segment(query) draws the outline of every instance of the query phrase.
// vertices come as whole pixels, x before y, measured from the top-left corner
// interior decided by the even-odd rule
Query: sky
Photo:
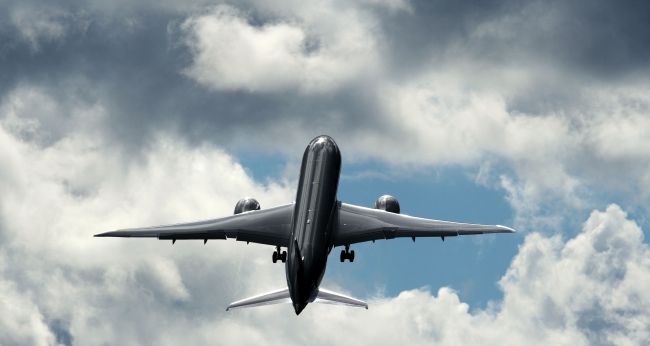
[[[316,1],[96,1],[2,0],[0,10],[0,345],[349,344],[473,345],[477,344],[638,345],[650,340],[650,250],[648,243],[650,183],[650,8],[646,1],[410,1],[406,0]],[[191,221],[230,215],[238,199],[252,195],[264,208],[294,201],[301,155],[308,141],[324,133],[336,139],[343,157],[339,199],[368,207],[383,193],[397,197],[405,214],[438,219],[513,226],[519,233],[440,239],[402,239],[354,245],[355,263],[339,263],[335,248],[322,286],[369,301],[369,310],[312,304],[297,317],[289,304],[225,312],[229,302],[285,286],[284,266],[270,262],[273,247],[231,241],[177,241],[92,238],[93,234],[121,228]]]

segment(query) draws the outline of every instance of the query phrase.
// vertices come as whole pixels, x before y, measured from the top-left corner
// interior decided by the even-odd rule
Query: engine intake
[[[400,213],[400,207],[399,203],[395,197],[388,195],[383,195],[376,200],[373,207],[374,209],[378,209],[398,214]]]
[[[249,211],[260,210],[261,208],[259,203],[256,199],[248,197],[241,199],[237,202],[234,210],[234,214],[238,214]]]

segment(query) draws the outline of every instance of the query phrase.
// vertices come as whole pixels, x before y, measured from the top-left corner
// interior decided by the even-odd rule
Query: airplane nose
[[[340,156],[340,152],[337,145],[331,137],[324,135],[315,138],[309,143],[307,147],[309,151],[318,151],[325,150],[329,152],[337,152]]]

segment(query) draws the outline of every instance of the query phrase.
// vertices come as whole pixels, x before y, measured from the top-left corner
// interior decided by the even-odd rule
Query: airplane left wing
[[[462,235],[469,235],[491,233],[514,233],[513,229],[499,225],[481,225],[428,219],[393,213],[382,210],[372,209],[349,204],[341,203],[338,212],[338,218],[332,240],[334,246],[348,245],[355,243],[384,239],[391,239],[399,237],[446,237]]]
[[[95,237],[150,237],[169,240],[190,239],[200,239],[206,241],[210,239],[221,239],[234,238],[239,241],[243,241],[284,247],[288,247],[291,232],[290,227],[293,210],[293,204],[290,204],[272,208],[246,212],[222,218],[188,223],[151,227],[126,229],[96,234]]]

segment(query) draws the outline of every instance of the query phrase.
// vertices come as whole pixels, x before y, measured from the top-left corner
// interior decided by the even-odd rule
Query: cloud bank
[[[230,343],[323,343],[358,341],[460,344],[476,343],[637,344],[648,339],[648,248],[640,228],[623,210],[646,212],[650,196],[650,161],[648,9],[645,3],[565,2],[486,2],[480,5],[454,1],[374,1],[350,2],[249,1],[233,4],[158,2],[116,3],[65,1],[55,7],[36,1],[7,1],[0,5],[0,336],[0,344],[149,344],[210,343],[220,339]],[[282,306],[227,314],[221,310],[229,301],[285,285],[281,266],[271,266],[265,247],[219,242],[201,244],[91,239],[90,234],[115,228],[199,219],[229,214],[242,191],[259,199],[263,207],[292,201],[295,182],[285,177],[256,182],[234,156],[236,152],[280,153],[290,159],[311,137],[323,133],[331,134],[345,151],[346,164],[373,161],[401,171],[462,167],[478,182],[501,190],[514,208],[517,225],[530,232],[500,282],[504,298],[476,311],[468,307],[451,288],[406,290],[396,297],[372,296],[369,312],[312,306],[298,319]],[[562,229],[565,220],[595,208],[581,230]]]
[[[96,128],[126,150],[135,153],[160,131],[174,133],[192,143],[208,142],[234,150],[262,151],[292,155],[295,147],[324,132],[333,136],[346,150],[345,158],[351,162],[377,161],[401,169],[463,167],[485,184],[508,192],[519,226],[550,229],[560,226],[552,216],[569,207],[587,211],[603,204],[603,194],[634,210],[645,210],[650,198],[648,173],[650,140],[647,133],[648,91],[647,7],[641,3],[621,5],[598,2],[489,2],[479,6],[462,2],[370,1],[355,3],[322,1],[306,4],[290,1],[209,4],[200,0],[181,6],[175,2],[111,5],[70,1],[55,8],[7,1],[3,14],[0,94],[6,99],[25,86],[38,88],[61,102],[60,118],[66,119],[67,109],[79,102],[102,105],[110,116]],[[63,122],[54,127],[73,132],[78,124]],[[52,141],[64,133],[53,131]]]
[[[369,296],[370,311],[312,305],[299,317],[293,316],[289,305],[228,312],[223,309],[230,300],[285,284],[281,266],[271,264],[263,247],[225,242],[180,242],[173,246],[169,242],[90,238],[92,233],[114,227],[171,222],[229,213],[242,190],[250,192],[265,204],[272,205],[291,200],[292,190],[288,182],[255,183],[231,157],[210,145],[191,147],[162,135],[138,161],[126,160],[92,138],[74,134],[43,150],[2,127],[0,138],[4,148],[12,148],[11,152],[3,151],[4,179],[2,198],[2,243],[0,260],[3,313],[0,322],[0,342],[14,344],[147,344],[206,343],[218,339],[225,342],[284,344],[348,342],[382,344],[405,342],[416,344],[502,344],[506,339],[513,343],[560,344],[638,344],[650,337],[648,314],[650,296],[644,285],[650,278],[650,251],[639,226],[616,205],[592,213],[579,234],[571,239],[534,233],[528,235],[500,282],[504,300],[491,302],[486,309],[472,310],[451,288],[442,287],[434,294],[427,288],[405,291],[395,297]]]

